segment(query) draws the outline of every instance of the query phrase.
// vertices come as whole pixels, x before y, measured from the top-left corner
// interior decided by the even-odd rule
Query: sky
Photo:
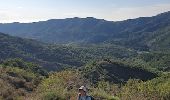
[[[62,19],[66,18],[79,17],[83,18],[88,17],[94,17],[99,19],[103,19],[111,21],[119,21],[123,20],[136,18],[141,17],[147,17],[156,15],[163,12],[170,11],[170,0],[0,0],[0,23],[21,22],[29,22],[42,21],[50,19]]]

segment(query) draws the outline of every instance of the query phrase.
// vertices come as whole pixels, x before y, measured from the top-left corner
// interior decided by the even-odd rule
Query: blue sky
[[[0,0],[0,23],[9,22],[28,22],[45,20],[52,19],[70,18],[73,17],[92,17],[109,20],[113,21],[117,21],[122,20],[135,18],[145,16],[152,16],[163,12],[170,11],[170,0]]]

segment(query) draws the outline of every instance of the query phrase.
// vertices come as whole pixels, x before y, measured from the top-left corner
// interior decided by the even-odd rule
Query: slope
[[[82,44],[89,43],[109,43],[126,46],[129,47],[141,50],[148,50],[157,48],[159,45],[163,47],[162,44],[165,42],[165,44],[169,44],[168,38],[169,36],[170,16],[170,12],[167,12],[151,17],[142,17],[135,19],[131,19],[123,21],[116,22],[108,21],[101,19],[96,19],[92,17],[83,18],[79,18],[75,17],[76,18],[58,19],[54,19],[46,21],[37,22],[31,23],[16,23],[0,24],[0,31],[6,33],[13,35],[22,37],[31,38],[45,42],[52,43],[84,43]],[[159,41],[161,40],[165,40],[167,41]],[[154,44],[159,43],[156,45]],[[161,35],[164,34],[163,36]]]
[[[87,62],[91,60],[100,59],[102,59],[106,57],[113,58],[127,58],[135,56],[137,54],[136,51],[131,50],[123,47],[112,45],[84,45],[78,46],[80,45],[54,45],[42,43],[31,39],[24,39],[7,35],[2,33],[0,33],[0,59],[2,60],[10,58],[21,58],[27,61],[30,61],[39,64],[47,69],[51,71],[64,69],[62,68],[67,67],[78,67],[82,66]],[[108,51],[109,49],[109,53]]]
[[[104,60],[106,61],[102,61],[94,62],[91,64],[86,65],[85,67],[80,69],[81,70],[83,75],[93,83],[98,83],[100,81],[108,81],[112,83],[124,83],[128,81],[130,79],[140,79],[144,81],[145,81],[149,80],[158,76],[156,73],[153,73],[149,71],[139,68],[130,66],[123,63],[110,61],[111,60]]]

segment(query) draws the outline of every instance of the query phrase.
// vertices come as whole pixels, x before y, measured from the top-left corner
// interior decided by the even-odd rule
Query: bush
[[[170,94],[170,74],[164,74],[166,75],[162,75],[162,76],[149,81],[145,82],[138,80],[129,80],[125,86],[123,87],[122,88],[120,98],[121,96],[121,99],[125,100],[129,99],[134,100],[132,99],[139,100],[159,100],[157,99],[162,100],[169,100]]]
[[[48,93],[44,94],[43,100],[66,100],[66,98],[62,97],[62,96],[57,94],[53,92],[46,92]]]

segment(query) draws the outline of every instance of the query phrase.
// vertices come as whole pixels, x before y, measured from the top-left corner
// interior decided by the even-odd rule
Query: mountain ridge
[[[64,44],[71,43],[81,43],[85,44],[90,43],[109,43],[127,46],[130,47],[132,46],[128,44],[129,42],[131,45],[131,41],[144,39],[148,37],[148,35],[152,35],[155,33],[152,33],[158,31],[162,28],[164,28],[170,26],[170,12],[166,12],[150,17],[142,17],[134,19],[129,19],[129,20],[113,22],[114,21],[107,21],[103,19],[97,19],[92,17],[82,18],[74,17],[76,18],[57,19],[53,19],[45,21],[36,22],[30,23],[16,23],[0,24],[0,31],[4,33],[7,33],[11,35],[16,36],[27,38],[30,38],[49,43],[60,43]],[[147,43],[143,43],[147,40],[144,40],[142,45],[138,40],[135,46],[139,45],[139,49],[141,45],[141,47],[148,47]]]

